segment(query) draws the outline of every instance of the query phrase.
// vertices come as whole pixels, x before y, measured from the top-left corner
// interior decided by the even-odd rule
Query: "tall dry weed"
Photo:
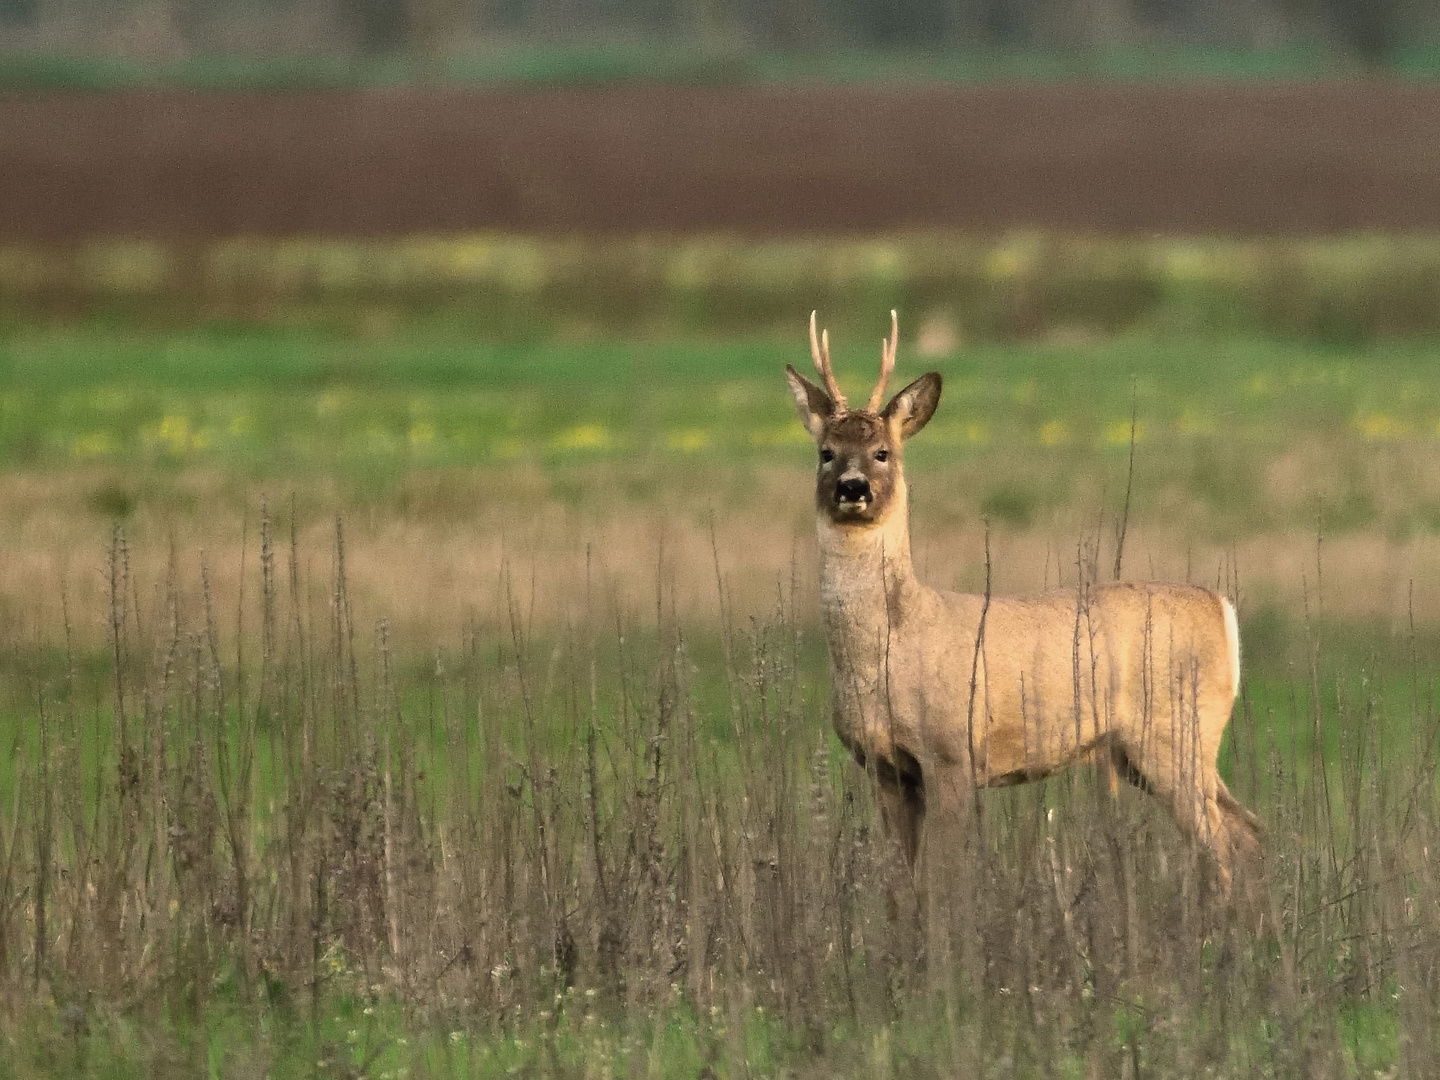
[[[1349,1076],[1371,1059],[1426,1076],[1440,1013],[1435,695],[1415,636],[1340,678],[1326,662],[1325,623],[1311,620],[1287,703],[1243,692],[1223,762],[1235,791],[1269,823],[1266,856],[1229,907],[1208,888],[1206,867],[1155,801],[1124,787],[1116,798],[1088,769],[983,797],[965,841],[917,887],[878,825],[868,781],[829,734],[828,695],[798,570],[778,579],[765,607],[747,615],[712,546],[716,623],[697,626],[680,615],[674,552],[657,558],[648,609],[632,607],[592,565],[561,626],[535,614],[538,568],[506,562],[494,585],[505,624],[473,621],[454,644],[416,656],[385,622],[363,623],[349,585],[347,529],[337,522],[321,559],[264,510],[233,607],[219,605],[207,564],[189,581],[174,550],[157,580],[140,581],[126,537],[116,530],[106,560],[108,646],[102,659],[73,648],[68,593],[61,640],[10,637],[8,695],[17,754],[0,812],[0,996],[31,1011],[51,999],[77,1017],[203,1018],[223,1008],[318,1029],[336,996],[401,1005],[410,1024],[527,1033],[537,1073],[566,1074],[568,1025],[614,1023],[641,1032],[679,1012],[696,1025],[694,1073],[742,1075],[761,1021],[782,1034],[768,1059],[818,1074],[1057,1076]],[[1367,1024],[1390,1033],[1374,1045],[1355,1033]]]

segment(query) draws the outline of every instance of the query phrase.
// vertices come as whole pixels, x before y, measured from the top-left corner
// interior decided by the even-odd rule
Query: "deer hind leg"
[[[1203,774],[1179,789],[1172,803],[1181,830],[1208,854],[1215,876],[1215,881],[1222,897],[1229,898],[1233,879],[1233,849],[1230,841],[1228,824],[1218,798],[1217,787],[1219,778],[1211,769],[1209,776]]]
[[[1206,852],[1213,866],[1220,894],[1229,897],[1233,875],[1234,848],[1232,821],[1226,809],[1228,805],[1239,806],[1224,787],[1214,766],[1197,761],[1173,761],[1168,756],[1151,754],[1142,760],[1137,750],[1117,743],[1113,759],[1122,776],[1138,787],[1151,793],[1170,808],[1182,833]]]
[[[1256,816],[1231,795],[1223,780],[1216,776],[1217,785],[1216,798],[1225,820],[1227,835],[1234,855],[1240,860],[1248,864],[1256,863],[1262,854],[1263,825]]]
[[[1212,767],[1196,794],[1201,801],[1201,817],[1196,826],[1204,830],[1199,839],[1208,850],[1213,861],[1220,893],[1225,899],[1229,898],[1233,881],[1233,868],[1234,854],[1228,823],[1218,798],[1219,777]]]

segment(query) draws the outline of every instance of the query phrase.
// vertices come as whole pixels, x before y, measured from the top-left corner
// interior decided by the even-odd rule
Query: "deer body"
[[[1212,853],[1223,891],[1229,888],[1233,857],[1258,847],[1258,822],[1230,796],[1214,765],[1239,684],[1239,643],[1234,610],[1224,596],[1187,585],[1124,582],[1063,590],[1032,598],[975,596],[931,588],[918,581],[911,563],[908,496],[901,455],[903,440],[924,426],[939,399],[940,379],[933,372],[902,390],[882,413],[875,409],[885,378],[864,411],[850,412],[828,372],[828,342],[815,353],[830,394],[789,371],[798,409],[822,450],[816,493],[822,611],[829,645],[835,727],[846,747],[876,777],[883,816],[913,865],[918,856],[926,814],[944,806],[960,812],[976,787],[1001,786],[1042,778],[1084,757],[1105,753],[1123,775],[1170,806],[1182,830]],[[893,327],[885,367],[893,363]]]

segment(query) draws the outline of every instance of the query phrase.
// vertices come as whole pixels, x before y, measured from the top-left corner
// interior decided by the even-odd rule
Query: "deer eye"
[[[877,462],[885,462],[889,460],[890,453],[886,448],[875,451],[874,458]]]
[[[820,450],[820,460],[822,464],[827,464],[834,460],[834,453],[829,448]]]

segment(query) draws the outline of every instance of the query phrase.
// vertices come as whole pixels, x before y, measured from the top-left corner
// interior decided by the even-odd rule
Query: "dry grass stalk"
[[[639,618],[597,571],[570,627],[556,633],[530,614],[519,574],[494,599],[515,613],[508,633],[475,623],[452,648],[412,650],[382,623],[366,656],[356,651],[348,535],[335,532],[329,585],[314,590],[304,541],[276,552],[277,524],[264,512],[244,610],[222,594],[220,569],[187,578],[188,553],[176,550],[156,590],[135,584],[133,566],[149,556],[114,537],[109,641],[102,662],[81,649],[49,661],[12,633],[5,652],[30,675],[6,681],[12,705],[35,719],[0,810],[0,993],[23,1002],[45,993],[92,1016],[213,1013],[225,999],[319,1025],[334,994],[404,1001],[417,1020],[549,1032],[551,1062],[563,1059],[560,1013],[637,1020],[683,1004],[710,1033],[713,1060],[743,1054],[760,1006],[832,1073],[980,1069],[1044,1075],[1047,1062],[1077,1062],[1101,1075],[1254,1074],[1342,1076],[1350,1049],[1330,1033],[1340,1010],[1374,1006],[1396,1019],[1412,1066],[1435,1044],[1440,870],[1431,856],[1440,818],[1433,775],[1435,711],[1421,670],[1397,699],[1382,655],[1369,662],[1367,684],[1331,678],[1324,655],[1297,685],[1293,712],[1241,693],[1230,779],[1274,826],[1258,934],[1200,896],[1192,856],[1167,818],[1126,788],[1114,802],[1089,774],[985,795],[973,843],[933,874],[971,898],[939,953],[877,823],[868,782],[831,745],[813,634],[795,617],[806,605],[803,582],[786,575],[753,618],[743,617],[719,545],[709,554],[726,619],[712,640],[681,614],[676,561],[652,568],[653,607]],[[1315,733],[1339,752],[1313,753]]]

